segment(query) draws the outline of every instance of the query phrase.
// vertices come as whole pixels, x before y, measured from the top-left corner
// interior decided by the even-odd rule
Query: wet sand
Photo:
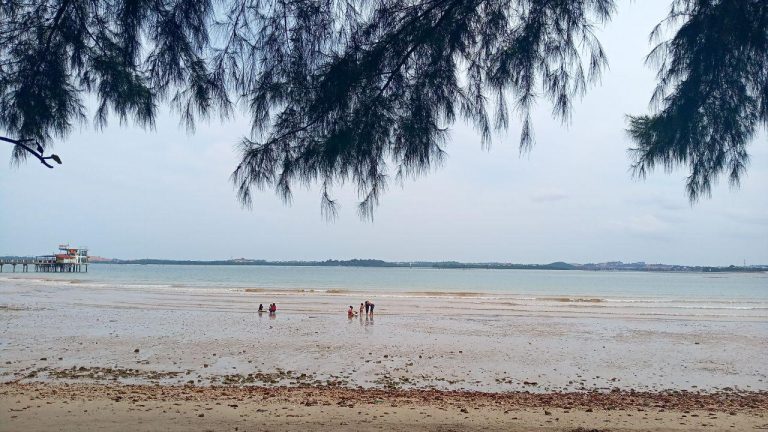
[[[458,392],[427,390],[404,391],[293,387],[266,388],[262,387],[191,387],[58,384],[0,384],[0,431],[76,430],[83,431],[119,430],[172,431],[201,430],[254,431],[328,430],[353,431],[364,429],[400,431],[634,431],[755,430],[768,428],[768,394],[724,392],[706,395],[686,392],[650,393],[627,392],[554,394]]]
[[[329,385],[371,388],[430,388],[446,390],[513,391],[539,392],[632,389],[639,391],[686,390],[768,390],[765,362],[768,350],[765,323],[729,321],[656,320],[623,318],[540,316],[450,316],[378,314],[372,319],[358,318],[348,321],[342,308],[338,313],[302,313],[281,308],[275,317],[248,312],[207,310],[203,307],[178,310],[151,308],[77,306],[69,308],[44,308],[0,311],[0,382],[64,380],[145,384]]]
[[[722,302],[691,307],[682,301],[669,306],[557,296],[542,299],[490,298],[478,293],[421,296],[362,293],[235,291],[177,288],[147,289],[71,284],[15,283],[0,286],[0,430],[258,430],[333,429],[428,430],[751,430],[768,428],[766,396],[768,389],[768,318],[761,309]],[[346,308],[368,298],[377,304],[375,316],[346,319]],[[258,304],[277,301],[277,315],[255,313]]]

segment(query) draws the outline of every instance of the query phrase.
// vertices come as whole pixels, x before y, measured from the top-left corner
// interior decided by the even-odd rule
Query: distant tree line
[[[272,261],[260,259],[202,260],[180,260],[146,259],[127,260],[117,259],[101,259],[93,264],[158,265],[202,265],[253,266],[286,266],[305,267],[309,266],[330,267],[369,267],[392,268],[424,268],[447,269],[550,270],[616,271],[667,271],[690,272],[761,272],[768,271],[768,265],[762,266],[739,267],[735,266],[688,266],[663,264],[627,263],[618,262],[594,264],[572,264],[559,261],[547,264],[522,264],[493,262],[483,263],[465,263],[454,261],[439,261],[391,262],[374,259],[365,259],[310,261],[289,260],[285,261]]]

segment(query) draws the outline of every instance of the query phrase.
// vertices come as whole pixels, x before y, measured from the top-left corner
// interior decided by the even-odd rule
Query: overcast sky
[[[740,189],[732,191],[724,181],[713,192],[713,197],[690,206],[684,189],[685,169],[669,174],[657,170],[644,182],[630,177],[625,114],[646,112],[655,74],[642,64],[652,26],[664,16],[670,0],[623,2],[616,18],[600,34],[611,63],[602,80],[576,106],[569,126],[550,119],[550,107],[541,101],[535,115],[536,147],[521,157],[517,149],[519,121],[507,133],[496,137],[490,151],[483,150],[472,128],[462,123],[454,124],[446,150],[450,154],[443,167],[425,177],[399,185],[392,183],[375,215],[375,222],[361,221],[356,212],[357,198],[353,190],[336,190],[341,206],[338,218],[330,224],[321,217],[319,188],[297,191],[293,205],[285,206],[271,190],[256,195],[253,210],[240,208],[228,177],[238,162],[234,145],[248,130],[246,119],[201,125],[193,136],[178,127],[178,117],[162,116],[154,132],[117,123],[98,133],[89,124],[54,147],[65,163],[52,171],[31,160],[19,167],[10,166],[10,149],[0,149],[0,255],[48,254],[60,241],[89,246],[92,255],[127,258],[217,259],[239,257],[274,259],[378,258],[388,260],[440,260],[520,262],[596,262],[612,260],[714,265],[768,263],[768,152],[765,132],[750,145],[751,165]]]

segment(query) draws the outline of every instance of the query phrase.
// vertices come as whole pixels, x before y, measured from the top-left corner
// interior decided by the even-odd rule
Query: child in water
[[[354,310],[353,306],[350,305],[348,311],[348,318],[353,318],[356,314]]]

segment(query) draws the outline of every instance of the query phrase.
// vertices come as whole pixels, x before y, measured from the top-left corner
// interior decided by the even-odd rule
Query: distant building
[[[72,248],[67,244],[65,245],[59,245],[59,250],[63,252],[55,255],[57,264],[88,264],[88,248]]]
[[[58,248],[60,253],[52,255],[39,256],[35,260],[36,271],[51,272],[78,272],[83,271],[87,272],[87,266],[89,262],[88,249],[84,247],[72,247],[68,244],[61,244]]]

